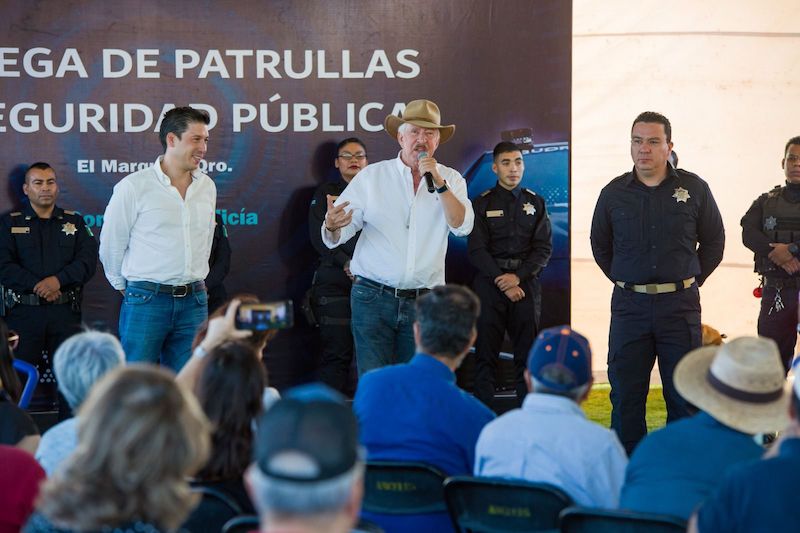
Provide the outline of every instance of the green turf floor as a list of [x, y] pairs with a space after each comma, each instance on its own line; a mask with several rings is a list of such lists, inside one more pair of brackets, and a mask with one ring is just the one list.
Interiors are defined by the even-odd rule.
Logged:
[[[606, 427], [610, 427], [610, 423], [611, 407], [609, 397], [610, 386], [607, 384], [597, 384], [593, 386], [588, 398], [582, 405], [584, 411], [588, 418]], [[666, 410], [662, 394], [662, 387], [651, 387], [648, 395], [646, 417], [648, 432], [665, 426], [666, 421]]]

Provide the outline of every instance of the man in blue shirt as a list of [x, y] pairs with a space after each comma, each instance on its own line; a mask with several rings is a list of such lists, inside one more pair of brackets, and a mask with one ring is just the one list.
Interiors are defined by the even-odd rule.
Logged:
[[[727, 474], [718, 489], [691, 518], [688, 532], [701, 533], [724, 531], [728, 533], [745, 532], [749, 533], [787, 531], [796, 531], [800, 520], [800, 510], [796, 488], [800, 473], [800, 379], [794, 381], [794, 393], [790, 392], [789, 411], [790, 423], [766, 455], [764, 460], [738, 465]], [[795, 361], [795, 373], [799, 369]], [[768, 394], [766, 389], [759, 394]], [[779, 394], [776, 389], [772, 394]]]
[[[416, 321], [413, 326], [417, 352], [409, 363], [386, 367], [368, 372], [360, 379], [353, 406], [360, 425], [360, 440], [367, 449], [368, 460], [414, 461], [427, 463], [450, 475], [468, 475], [472, 471], [475, 444], [482, 429], [495, 415], [480, 402], [457, 387], [454, 372], [462, 362], [476, 338], [476, 323], [480, 308], [478, 298], [466, 287], [454, 285], [436, 287], [416, 301]], [[416, 515], [381, 515], [361, 513], [368, 519], [378, 523], [387, 533], [411, 531], [415, 533], [453, 531], [447, 513]]]
[[[627, 469], [625, 483], [622, 490], [620, 506], [630, 510], [677, 516], [686, 519], [717, 487], [721, 478], [736, 464], [758, 460], [764, 451], [754, 440], [753, 434], [778, 431], [786, 425], [786, 396], [780, 393], [784, 383], [784, 371], [777, 345], [771, 339], [742, 337], [721, 346], [707, 346], [692, 351], [683, 358], [676, 368], [674, 376], [676, 389], [689, 402], [701, 410], [698, 414], [678, 421], [646, 437], [634, 451]], [[776, 393], [772, 399], [759, 396], [762, 392], [756, 388], [756, 383], [767, 383]]]
[[578, 505], [590, 507], [616, 508], [627, 462], [625, 452], [614, 432], [586, 419], [579, 405], [587, 397], [592, 384], [591, 353], [587, 339], [567, 326], [558, 326], [542, 330], [531, 349], [524, 377], [529, 390], [521, 408], [508, 412], [486, 426], [481, 434], [476, 447], [475, 475], [501, 477], [552, 484], [564, 490]]

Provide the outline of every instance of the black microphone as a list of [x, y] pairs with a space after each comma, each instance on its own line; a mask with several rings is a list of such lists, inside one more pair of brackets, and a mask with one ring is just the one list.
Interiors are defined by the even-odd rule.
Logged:
[[[434, 186], [432, 175], [430, 172], [426, 172], [423, 176], [425, 178], [428, 192], [433, 193], [437, 190]], [[423, 151], [418, 153], [418, 160], [428, 157], [428, 153]]]

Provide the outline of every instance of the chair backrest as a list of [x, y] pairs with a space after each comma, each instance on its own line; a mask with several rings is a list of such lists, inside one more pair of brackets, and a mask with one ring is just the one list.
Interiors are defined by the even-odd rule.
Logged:
[[32, 398], [35, 389], [39, 380], [39, 373], [35, 366], [25, 361], [15, 359], [13, 362], [13, 366], [16, 371], [27, 375], [27, 379], [24, 386], [18, 405], [24, 409], [28, 407]]
[[445, 498], [448, 510], [455, 529], [460, 532], [529, 532], [549, 530], [557, 530], [559, 521], [559, 513], [572, 504], [571, 498], [559, 488], [549, 484], [499, 478], [484, 477], [456, 476], [446, 479], [444, 486]]
[[199, 493], [203, 496], [200, 502], [191, 513], [181, 528], [190, 533], [215, 533], [223, 531], [225, 525], [233, 518], [243, 514], [243, 510], [234, 497], [224, 491], [217, 488], [198, 484], [191, 487], [192, 492]]
[[366, 466], [365, 481], [365, 492], [362, 507], [365, 511], [376, 513], [395, 514], [419, 514], [445, 511], [445, 506], [442, 486], [445, 478], [444, 473], [425, 463], [406, 462], [368, 461]]
[[259, 517], [256, 515], [240, 515], [227, 521], [222, 528], [222, 533], [247, 533], [258, 530], [260, 525]]
[[578, 507], [571, 507], [561, 512], [561, 533], [672, 533], [685, 532], [687, 525], [686, 521], [677, 517], [620, 510], [607, 510]]

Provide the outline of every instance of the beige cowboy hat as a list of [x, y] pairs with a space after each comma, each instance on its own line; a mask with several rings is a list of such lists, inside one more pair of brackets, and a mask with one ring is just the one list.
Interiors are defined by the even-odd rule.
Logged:
[[410, 123], [424, 128], [437, 129], [441, 132], [439, 142], [441, 145], [451, 138], [455, 130], [455, 125], [450, 125], [442, 126], [440, 111], [437, 105], [433, 101], [421, 99], [409, 102], [400, 116], [389, 115], [385, 118], [384, 125], [386, 131], [392, 138], [396, 139], [399, 127], [404, 123]]
[[774, 341], [766, 338], [741, 337], [719, 346], [705, 346], [689, 352], [678, 364], [674, 373], [674, 385], [681, 396], [725, 425], [749, 434], [773, 432], [783, 429], [789, 423], [788, 410], [791, 386], [787, 383], [778, 348]]

